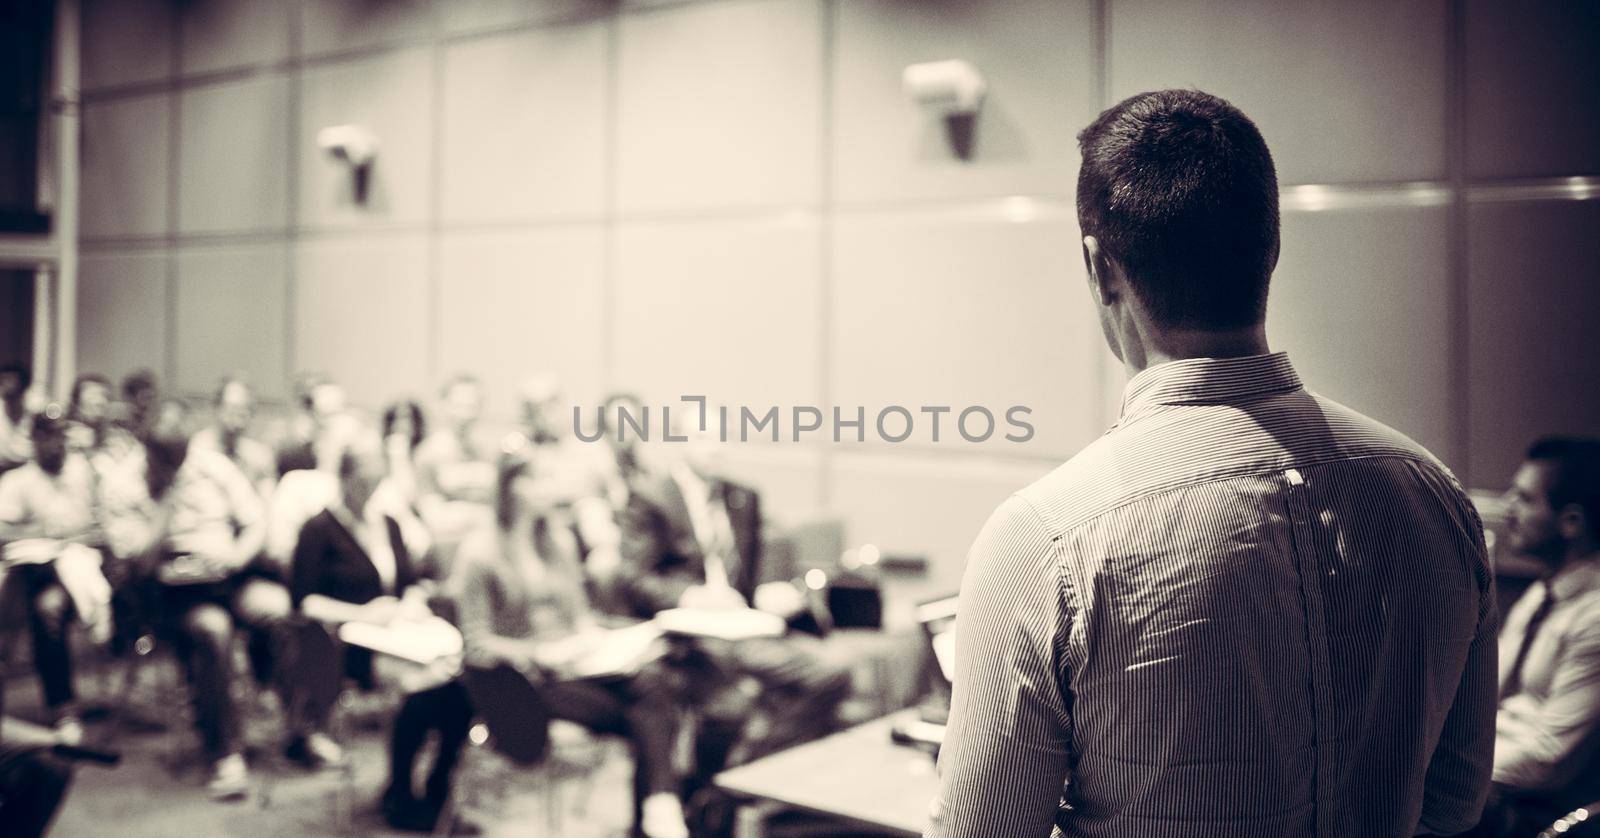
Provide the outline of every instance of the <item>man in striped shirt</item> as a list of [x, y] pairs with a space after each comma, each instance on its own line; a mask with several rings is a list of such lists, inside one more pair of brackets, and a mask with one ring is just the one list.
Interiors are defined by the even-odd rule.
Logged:
[[1108, 342], [1131, 374], [1117, 426], [1064, 465], [1000, 505], [971, 547], [958, 620], [954, 698], [929, 836], [1008, 836], [1395, 836], [1463, 832], [1477, 821], [1489, 787], [1494, 738], [1496, 654], [1492, 580], [1479, 520], [1456, 480], [1433, 456], [1399, 433], [1305, 389], [1286, 355], [1269, 353], [1263, 328], [1268, 282], [1279, 252], [1277, 183], [1270, 155], [1254, 123], [1222, 99], [1195, 91], [1164, 91], [1137, 95], [1109, 109], [1082, 133], [1078, 204], [1089, 283]]

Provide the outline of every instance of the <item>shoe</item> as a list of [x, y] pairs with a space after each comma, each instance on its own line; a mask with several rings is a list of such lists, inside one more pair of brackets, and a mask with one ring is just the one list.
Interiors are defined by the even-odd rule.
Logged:
[[664, 792], [658, 792], [651, 795], [644, 800], [642, 807], [640, 830], [646, 838], [688, 838], [689, 833], [682, 804], [676, 795]]
[[388, 826], [399, 831], [423, 833], [431, 833], [437, 818], [437, 812], [430, 812], [414, 802], [408, 805], [396, 805], [386, 801], [383, 806], [383, 818]]
[[317, 769], [343, 765], [345, 761], [345, 754], [342, 747], [325, 734], [319, 732], [292, 739], [285, 748], [285, 758], [309, 769]]
[[211, 799], [218, 801], [239, 800], [247, 796], [249, 789], [249, 776], [247, 766], [241, 754], [232, 754], [219, 760], [215, 764], [212, 777], [206, 786]]

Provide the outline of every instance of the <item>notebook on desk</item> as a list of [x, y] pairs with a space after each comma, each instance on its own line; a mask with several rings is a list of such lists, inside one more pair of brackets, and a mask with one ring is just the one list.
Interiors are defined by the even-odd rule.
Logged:
[[920, 604], [915, 612], [935, 662], [928, 696], [919, 704], [917, 715], [903, 718], [891, 730], [896, 741], [936, 749], [942, 743], [949, 715], [955, 664], [955, 633], [958, 596], [952, 595]]

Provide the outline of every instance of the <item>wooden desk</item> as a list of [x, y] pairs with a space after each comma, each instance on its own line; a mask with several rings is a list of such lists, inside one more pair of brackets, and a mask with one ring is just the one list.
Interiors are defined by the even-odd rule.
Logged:
[[822, 739], [786, 750], [718, 774], [715, 785], [741, 798], [769, 800], [899, 835], [920, 836], [938, 787], [933, 757], [926, 752], [892, 742], [889, 735], [894, 720], [905, 714], [915, 717], [918, 710], [912, 708], [866, 723]]

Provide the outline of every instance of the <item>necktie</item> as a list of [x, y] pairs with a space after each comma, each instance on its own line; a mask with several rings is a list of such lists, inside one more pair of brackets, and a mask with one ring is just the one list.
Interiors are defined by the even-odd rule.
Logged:
[[1555, 596], [1546, 582], [1542, 600], [1526, 624], [1518, 650], [1508, 671], [1506, 681], [1501, 692], [1502, 699], [1519, 691], [1522, 685], [1521, 671], [1540, 627], [1550, 613], [1555, 603]]
[[720, 497], [717, 484], [709, 484], [706, 493], [705, 519], [708, 531], [705, 549], [705, 566], [708, 588], [726, 588], [730, 586], [727, 564], [732, 550], [731, 526], [728, 521], [725, 507]]

